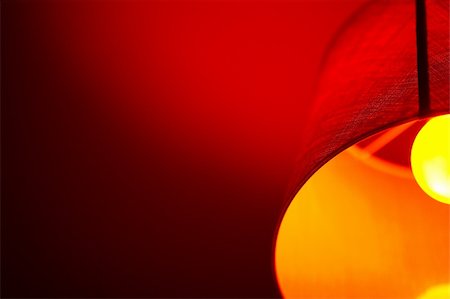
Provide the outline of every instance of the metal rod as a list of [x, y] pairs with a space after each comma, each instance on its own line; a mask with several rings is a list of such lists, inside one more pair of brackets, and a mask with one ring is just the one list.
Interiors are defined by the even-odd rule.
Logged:
[[418, 78], [419, 112], [420, 115], [424, 115], [430, 111], [430, 99], [429, 76], [428, 54], [427, 47], [427, 33], [426, 10], [425, 0], [416, 0], [416, 35], [417, 57]]

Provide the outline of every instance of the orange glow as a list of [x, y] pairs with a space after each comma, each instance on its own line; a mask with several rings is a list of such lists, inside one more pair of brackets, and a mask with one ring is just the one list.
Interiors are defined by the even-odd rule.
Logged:
[[450, 208], [430, 199], [420, 188], [411, 174], [391, 175], [378, 167], [374, 167], [373, 156], [367, 156], [365, 163], [347, 150], [330, 161], [311, 177], [294, 198], [285, 214], [279, 229], [275, 251], [275, 268], [279, 286], [284, 298], [418, 298], [422, 299], [435, 297], [419, 297], [426, 290], [441, 283], [450, 281], [449, 234]]
[[430, 289], [417, 299], [446, 299], [450, 298], [450, 285], [448, 284], [444, 285], [441, 285]]
[[414, 176], [417, 182], [424, 192], [433, 198], [443, 203], [450, 204], [450, 115], [444, 115], [435, 117], [428, 121], [418, 134], [413, 145], [411, 155], [411, 165]]
[[359, 148], [358, 146], [354, 146], [347, 149], [346, 152], [350, 154], [356, 158], [361, 162], [366, 164], [371, 167], [386, 174], [398, 176], [403, 178], [410, 179], [411, 177], [411, 172], [409, 168], [400, 165], [389, 161], [378, 158], [375, 153], [408, 129], [412, 126], [414, 122], [409, 122], [385, 131], [370, 145], [364, 148]]

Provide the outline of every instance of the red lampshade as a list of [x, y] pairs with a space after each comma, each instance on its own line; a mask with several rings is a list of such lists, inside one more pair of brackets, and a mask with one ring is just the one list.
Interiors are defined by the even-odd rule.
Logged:
[[[416, 37], [416, 13], [414, 1], [407, 0], [383, 1], [372, 1], [355, 14], [339, 31], [329, 48], [322, 67], [322, 72], [308, 123], [309, 128], [298, 158], [289, 194], [290, 199], [310, 175], [333, 156], [356, 142], [381, 130], [420, 116], [419, 106]], [[426, 114], [430, 115], [446, 113], [450, 110], [449, 93], [449, 2], [445, 0], [428, 0], [426, 4], [426, 13], [428, 46], [430, 109]]]
[[[339, 32], [328, 50], [309, 121], [309, 130], [298, 159], [288, 198], [291, 202], [280, 226], [275, 252], [275, 269], [283, 296], [301, 298], [448, 298], [450, 290], [449, 243], [449, 205], [433, 201], [419, 188], [408, 165], [400, 155], [409, 155], [414, 137], [425, 121], [414, 121], [449, 112], [449, 2], [444, 0], [423, 1], [372, 1], [354, 15]], [[377, 157], [368, 148], [380, 148], [376, 142], [395, 150], [394, 154]]]

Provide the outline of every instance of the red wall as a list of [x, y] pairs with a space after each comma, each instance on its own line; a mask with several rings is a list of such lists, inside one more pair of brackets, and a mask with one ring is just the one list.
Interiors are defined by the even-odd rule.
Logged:
[[2, 1], [2, 297], [134, 297], [266, 297], [279, 296], [272, 268], [274, 235], [286, 201], [285, 194], [298, 144], [308, 127], [306, 121], [322, 54], [339, 26], [365, 1], [122, 1]]

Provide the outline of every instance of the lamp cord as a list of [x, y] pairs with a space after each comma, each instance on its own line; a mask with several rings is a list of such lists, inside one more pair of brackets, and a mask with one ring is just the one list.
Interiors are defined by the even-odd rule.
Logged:
[[423, 115], [427, 114], [430, 110], [430, 99], [429, 76], [428, 54], [427, 47], [427, 33], [426, 10], [425, 0], [416, 0], [416, 36], [417, 58], [418, 80], [418, 87], [419, 115]]

